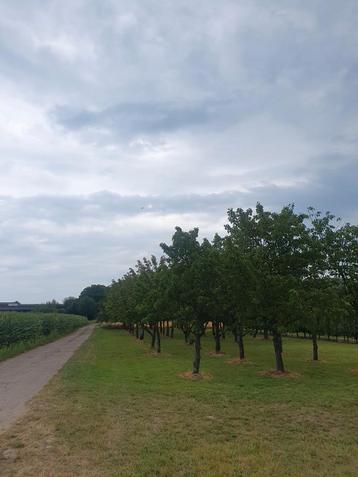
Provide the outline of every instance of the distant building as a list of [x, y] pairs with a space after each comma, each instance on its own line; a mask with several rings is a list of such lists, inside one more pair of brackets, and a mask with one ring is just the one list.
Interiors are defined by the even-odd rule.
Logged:
[[0, 312], [17, 311], [32, 311], [39, 305], [35, 304], [22, 304], [18, 301], [14, 301], [12, 302], [0, 302]]

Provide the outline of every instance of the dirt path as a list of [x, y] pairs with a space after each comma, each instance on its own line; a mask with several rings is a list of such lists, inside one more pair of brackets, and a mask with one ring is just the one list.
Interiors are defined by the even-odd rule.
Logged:
[[39, 347], [15, 357], [0, 363], [0, 432], [4, 431], [26, 411], [26, 404], [32, 397], [38, 393], [41, 389], [59, 369], [61, 369], [74, 352], [90, 335], [94, 329], [94, 325], [90, 325], [76, 331], [68, 336], [61, 338], [54, 342]]

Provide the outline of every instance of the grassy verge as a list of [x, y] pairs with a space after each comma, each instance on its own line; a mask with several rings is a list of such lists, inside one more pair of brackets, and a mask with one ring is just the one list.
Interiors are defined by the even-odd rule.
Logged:
[[0, 460], [1, 476], [105, 476], [165, 477], [318, 476], [356, 476], [358, 466], [358, 376], [353, 370], [358, 368], [358, 347], [332, 343], [320, 343], [322, 362], [310, 362], [311, 344], [302, 340], [287, 339], [284, 344], [286, 366], [296, 375], [296, 379], [266, 377], [259, 374], [273, 365], [272, 344], [261, 339], [247, 339], [247, 364], [231, 365], [226, 362], [237, 356], [237, 349], [230, 338], [224, 344], [225, 356], [212, 358], [208, 353], [214, 348], [211, 336], [203, 340], [203, 371], [212, 374], [212, 380], [192, 381], [183, 379], [177, 374], [190, 369], [192, 349], [179, 338], [163, 340], [163, 355], [158, 357], [148, 353], [148, 345], [137, 342], [123, 331], [98, 329], [62, 370], [33, 402], [32, 411], [9, 431], [0, 437], [0, 458], [5, 449], [16, 449], [17, 460]]
[[88, 320], [82, 316], [56, 313], [40, 313], [32, 312], [28, 313], [18, 312], [0, 312], [0, 361], [16, 355], [36, 347], [50, 342], [67, 335], [79, 328], [88, 324]]
[[19, 342], [7, 347], [0, 348], [0, 362], [6, 359], [13, 357], [22, 353], [30, 350], [42, 345], [52, 342], [73, 332], [73, 331], [64, 333], [54, 332], [50, 333], [50, 335], [46, 336], [41, 336], [31, 341]]

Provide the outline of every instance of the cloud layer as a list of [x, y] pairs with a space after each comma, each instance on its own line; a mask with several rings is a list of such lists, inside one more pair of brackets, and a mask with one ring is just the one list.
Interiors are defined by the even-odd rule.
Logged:
[[69, 1], [9, 0], [0, 4], [0, 165], [0, 264], [3, 280], [0, 298], [34, 302], [76, 294], [90, 282], [109, 283], [144, 254], [158, 253], [158, 242], [169, 239], [175, 225], [201, 227], [203, 235], [209, 235], [224, 224], [226, 207], [251, 206], [259, 200], [274, 209], [292, 201], [302, 210], [311, 205], [330, 210], [349, 220], [358, 220], [358, 164], [357, 153], [358, 131], [357, 89], [358, 77], [358, 6], [355, 0], [337, 1], [282, 1], [269, 2], [237, 0], [188, 2], [73, 0]]

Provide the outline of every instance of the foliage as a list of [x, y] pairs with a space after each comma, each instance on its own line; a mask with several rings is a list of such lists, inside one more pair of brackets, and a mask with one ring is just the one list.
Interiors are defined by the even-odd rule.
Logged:
[[48, 336], [53, 333], [62, 334], [70, 333], [78, 328], [87, 324], [87, 319], [82, 316], [69, 315], [52, 313], [32, 313], [10, 312], [0, 313], [0, 347], [8, 347], [21, 342], [23, 343], [33, 341], [43, 336]]
[[60, 303], [55, 300], [50, 300], [52, 301], [47, 301], [46, 303], [37, 305], [34, 309], [33, 311], [35, 312], [48, 313], [57, 313], [61, 312], [63, 307]]
[[79, 297], [80, 299], [83, 297], [89, 297], [93, 299], [97, 304], [101, 304], [105, 298], [107, 287], [103, 285], [98, 284], [94, 284], [82, 290]]
[[93, 320], [101, 317], [103, 310], [103, 303], [106, 296], [107, 290], [107, 286], [97, 284], [89, 286], [82, 290], [78, 298], [73, 297], [69, 297], [65, 298], [64, 303], [64, 309], [65, 313], [81, 315], [86, 316], [88, 319]]
[[292, 332], [308, 334], [312, 340], [314, 361], [318, 359], [318, 340], [320, 335], [353, 338], [358, 342], [358, 227], [350, 224], [342, 225], [329, 211], [324, 214], [310, 207], [306, 214], [297, 213], [291, 203], [277, 212], [267, 210], [259, 203], [254, 209], [229, 209], [225, 237], [215, 236], [211, 242], [206, 239], [200, 240], [198, 228], [186, 232], [177, 226], [171, 241], [160, 245], [165, 255], [158, 260], [154, 257], [137, 262], [137, 266], [109, 287], [103, 306], [105, 319], [125, 323], [129, 330], [141, 339], [146, 330], [151, 336], [151, 346], [160, 352], [160, 333], [171, 326], [171, 335], [175, 326], [183, 332], [186, 342], [194, 345], [193, 374], [199, 374], [201, 357], [201, 339], [208, 327], [212, 327], [216, 353], [220, 353], [227, 329], [231, 330], [239, 347], [241, 360], [245, 358], [243, 337], [248, 334], [255, 336], [259, 333], [272, 338], [277, 372], [284, 372], [282, 336]]

